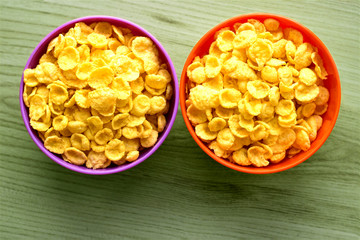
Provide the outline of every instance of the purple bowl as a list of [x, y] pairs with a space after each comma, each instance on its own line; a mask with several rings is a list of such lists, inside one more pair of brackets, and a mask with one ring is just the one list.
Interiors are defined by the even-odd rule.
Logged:
[[28, 131], [32, 139], [36, 144], [47, 156], [60, 165], [71, 170], [85, 174], [98, 175], [112, 174], [129, 169], [141, 163], [149, 157], [159, 148], [166, 138], [170, 131], [175, 120], [178, 108], [179, 97], [179, 90], [177, 77], [174, 66], [169, 55], [157, 39], [147, 31], [141, 27], [127, 20], [108, 16], [87, 16], [70, 21], [60, 26], [48, 34], [36, 47], [30, 56], [26, 64], [24, 69], [36, 67], [41, 56], [46, 52], [47, 46], [51, 40], [60, 34], [66, 32], [78, 22], [83, 22], [89, 24], [101, 21], [108, 22], [114, 25], [130, 29], [134, 35], [149, 37], [157, 47], [159, 51], [159, 55], [163, 62], [167, 63], [169, 71], [172, 77], [172, 84], [174, 91], [173, 97], [170, 102], [170, 108], [167, 114], [166, 113], [167, 124], [163, 132], [159, 136], [157, 143], [153, 147], [141, 151], [139, 158], [135, 161], [119, 166], [114, 166], [103, 169], [89, 169], [84, 166], [78, 166], [64, 161], [60, 155], [54, 154], [46, 149], [42, 141], [38, 136], [37, 131], [30, 126], [28, 109], [25, 105], [22, 97], [24, 88], [23, 75], [20, 84], [20, 107], [23, 120]]

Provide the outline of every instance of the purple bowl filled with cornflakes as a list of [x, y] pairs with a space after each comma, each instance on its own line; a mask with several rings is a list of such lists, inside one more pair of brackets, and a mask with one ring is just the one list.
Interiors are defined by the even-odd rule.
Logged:
[[20, 85], [20, 108], [25, 125], [34, 142], [47, 156], [60, 165], [74, 171], [86, 174], [101, 175], [116, 173], [132, 168], [150, 157], [161, 145], [169, 134], [176, 116], [178, 103], [178, 82], [174, 66], [169, 55], [157, 39], [141, 27], [127, 20], [108, 16], [87, 16], [70, 21], [60, 26], [47, 35], [36, 47], [26, 63]]

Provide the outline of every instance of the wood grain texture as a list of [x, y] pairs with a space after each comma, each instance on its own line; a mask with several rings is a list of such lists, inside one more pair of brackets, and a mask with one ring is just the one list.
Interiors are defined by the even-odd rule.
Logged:
[[[67, 1], [61, 0], [27, 1], [1, 0], [0, 5], [0, 158], [0, 239], [329, 239], [356, 239], [360, 238], [359, 139], [359, 94], [360, 90], [359, 1], [201, 1], [117, 1], [113, 0], [99, 1], [91, 0]], [[74, 18], [89, 15], [111, 15], [127, 19], [140, 25], [152, 33], [164, 46], [172, 58], [179, 78], [188, 53], [202, 35], [221, 21], [234, 16], [253, 12], [268, 12], [284, 15], [305, 25], [321, 38], [332, 54], [339, 69], [342, 87], [342, 105], [337, 123], [329, 139], [315, 155], [301, 165], [281, 173], [266, 175], [253, 175], [236, 172], [226, 168], [209, 158], [194, 142], [186, 128], [180, 113], [168, 138], [155, 154], [137, 167], [121, 173], [107, 176], [90, 176], [71, 172], [48, 159], [33, 143], [22, 122], [18, 99], [18, 90], [23, 68], [32, 50], [44, 36], [57, 26]]]

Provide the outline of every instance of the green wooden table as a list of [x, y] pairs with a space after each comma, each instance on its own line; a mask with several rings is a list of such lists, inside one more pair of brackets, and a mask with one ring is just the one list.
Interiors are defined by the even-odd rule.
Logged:
[[[89, 1], [66, 1], [62, 0], [32, 1], [0, 0], [0, 132], [0, 239], [329, 239], [359, 239], [360, 228], [359, 215], [360, 204], [359, 173], [360, 146], [359, 141], [359, 77], [360, 73], [359, 26], [359, 1], [217, 1]], [[267, 175], [253, 175], [237, 172], [220, 165], [205, 154], [196, 144], [188, 132], [179, 111], [174, 127], [165, 142], [153, 156], [133, 169], [118, 174], [102, 176], [91, 176], [72, 172], [58, 165], [45, 156], [32, 141], [23, 124], [20, 113], [18, 98], [18, 90], [23, 68], [31, 52], [41, 39], [57, 26], [75, 18], [88, 15], [111, 15], [127, 19], [140, 25], [152, 33], [164, 46], [172, 58], [179, 78], [188, 53], [204, 33], [223, 20], [234, 16], [252, 12], [269, 12], [283, 15], [302, 23], [318, 35], [330, 50], [338, 66], [342, 87], [342, 101], [340, 115], [331, 136], [320, 150], [303, 164], [284, 172]]]

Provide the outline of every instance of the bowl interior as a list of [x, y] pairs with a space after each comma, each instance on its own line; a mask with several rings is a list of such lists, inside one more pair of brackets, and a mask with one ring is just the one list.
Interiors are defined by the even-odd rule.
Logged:
[[135, 36], [147, 36], [152, 40], [159, 50], [159, 56], [162, 61], [168, 65], [168, 70], [172, 77], [172, 85], [174, 92], [172, 99], [170, 101], [170, 107], [168, 113], [166, 114], [167, 124], [163, 132], [159, 134], [157, 143], [151, 148], [141, 151], [139, 158], [135, 161], [130, 163], [126, 163], [120, 166], [114, 166], [103, 169], [89, 169], [83, 166], [77, 166], [64, 161], [61, 156], [50, 152], [43, 146], [43, 142], [38, 136], [37, 131], [30, 127], [28, 110], [23, 101], [22, 94], [24, 86], [23, 79], [23, 75], [22, 77], [20, 87], [20, 105], [23, 119], [26, 127], [31, 137], [37, 145], [46, 155], [59, 164], [71, 170], [87, 174], [101, 175], [104, 174], [110, 174], [126, 170], [135, 166], [142, 162], [146, 159], [158, 149], [169, 133], [176, 117], [178, 102], [178, 81], [174, 66], [169, 56], [166, 51], [157, 39], [144, 29], [137, 25], [127, 20], [106, 16], [89, 16], [70, 21], [60, 26], [47, 35], [37, 46], [32, 53], [24, 69], [31, 68], [35, 68], [37, 65], [41, 56], [46, 52], [47, 46], [53, 38], [57, 37], [60, 33], [65, 33], [78, 22], [82, 22], [89, 24], [96, 22], [104, 21], [120, 27], [129, 28]]
[[[282, 16], [262, 13], [237, 16], [221, 23], [210, 30], [199, 40], [190, 53], [185, 63], [182, 74], [180, 84], [180, 104], [183, 117], [187, 127], [190, 133], [199, 146], [211, 157], [220, 163], [228, 167], [238, 171], [250, 173], [261, 174], [272, 173], [282, 171], [288, 169], [297, 165], [304, 161], [317, 151], [329, 136], [335, 124], [339, 111], [341, 98], [340, 81], [338, 72], [334, 61], [329, 51], [321, 40], [312, 32], [307, 28], [292, 20]], [[197, 56], [201, 57], [207, 54], [210, 46], [214, 40], [214, 36], [217, 31], [225, 27], [229, 27], [233, 30], [234, 23], [243, 23], [252, 18], [262, 21], [268, 18], [273, 18], [279, 21], [282, 28], [291, 27], [301, 32], [304, 38], [304, 42], [307, 42], [318, 48], [319, 55], [322, 57], [325, 67], [328, 73], [328, 79], [324, 82], [326, 88], [330, 91], [329, 106], [327, 111], [323, 116], [323, 125], [319, 130], [316, 140], [312, 142], [311, 147], [308, 151], [300, 153], [289, 159], [287, 158], [277, 164], [270, 164], [269, 166], [261, 168], [240, 166], [229, 162], [229, 161], [216, 156], [197, 136], [190, 122], [187, 117], [186, 112], [185, 101], [187, 97], [186, 92], [186, 87], [188, 80], [186, 73], [187, 66], [192, 63], [193, 59]]]

